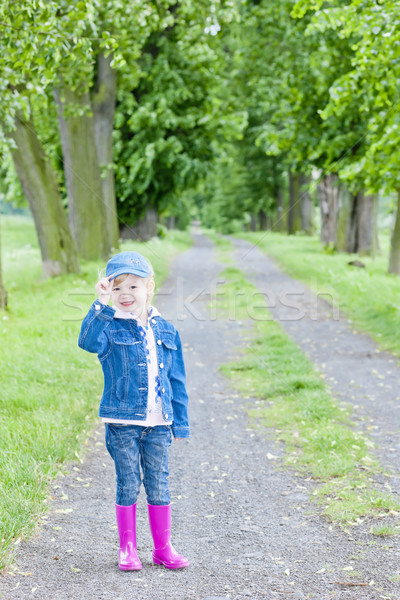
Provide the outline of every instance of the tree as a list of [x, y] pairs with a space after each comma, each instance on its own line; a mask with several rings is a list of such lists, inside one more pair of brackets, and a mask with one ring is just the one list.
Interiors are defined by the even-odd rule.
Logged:
[[116, 166], [116, 186], [118, 202], [118, 211], [128, 233], [146, 235], [143, 226], [147, 223], [154, 223], [156, 215], [178, 216], [180, 211], [180, 199], [187, 189], [194, 188], [200, 179], [205, 177], [216, 154], [215, 139], [221, 135], [221, 130], [231, 127], [230, 104], [221, 97], [219, 80], [221, 69], [221, 44], [216, 30], [213, 35], [208, 29], [210, 19], [217, 19], [221, 28], [227, 19], [232, 18], [233, 9], [224, 8], [217, 2], [213, 5], [215, 13], [210, 12], [210, 2], [203, 0], [197, 2], [182, 1], [171, 6], [169, 12], [170, 21], [168, 27], [152, 32], [143, 48], [137, 62], [139, 71], [130, 76], [126, 74], [123, 85], [118, 92], [114, 162]]
[[398, 193], [398, 203], [395, 222], [392, 234], [391, 243], [391, 249], [389, 265], [389, 272], [395, 274], [400, 275], [400, 190]]
[[0, 49], [3, 59], [3, 67], [0, 79], [0, 86], [2, 93], [2, 101], [0, 109], [0, 122], [4, 133], [3, 142], [11, 148], [14, 163], [32, 210], [42, 253], [44, 275], [55, 275], [78, 270], [75, 247], [71, 239], [60, 196], [58, 192], [58, 180], [38, 138], [33, 120], [30, 99], [36, 97], [45, 98], [45, 88], [51, 77], [53, 66], [57, 61], [54, 45], [53, 29], [57, 32], [56, 15], [56, 6], [54, 2], [36, 4], [35, 0], [27, 0], [23, 5], [6, 3], [1, 5], [0, 12], [2, 34], [0, 38]]
[[[100, 255], [107, 256], [118, 244], [118, 219], [114, 180], [113, 134], [118, 87], [123, 90], [128, 82], [136, 79], [139, 71], [138, 61], [145, 43], [153, 31], [163, 30], [170, 25], [170, 6], [174, 2], [167, 0], [161, 4], [154, 2], [147, 2], [145, 7], [139, 0], [110, 0], [100, 4], [93, 4], [84, 17], [82, 32], [85, 41], [89, 40], [87, 61], [78, 60], [71, 68], [70, 59], [61, 63], [57, 73], [59, 78], [58, 88], [55, 93], [57, 103], [67, 185], [72, 230], [81, 254], [87, 258], [94, 258]], [[65, 22], [64, 30], [68, 30], [75, 17], [68, 8], [63, 15]], [[129, 119], [131, 114], [126, 114], [124, 119]], [[77, 7], [83, 4], [78, 2]]]
[[[82, 93], [67, 86], [55, 90], [55, 96], [58, 107], [59, 123], [64, 159], [64, 167], [67, 189], [71, 231], [77, 245], [79, 254], [87, 260], [95, 260], [101, 257], [106, 259], [110, 250], [105, 207], [103, 200], [103, 192], [100, 167], [96, 147], [94, 121], [92, 115], [87, 113], [86, 109], [90, 105], [89, 92]], [[72, 105], [79, 114], [75, 115], [68, 114], [68, 110]], [[113, 221], [117, 215], [112, 215]]]
[[370, 254], [375, 254], [378, 249], [376, 225], [377, 203], [377, 195], [366, 195], [362, 193], [352, 195], [352, 200], [348, 231], [346, 251], [351, 253]]
[[[338, 2], [318, 0], [299, 0], [294, 10], [296, 16], [302, 18], [309, 11], [312, 15], [312, 27], [314, 31], [328, 31], [346, 44], [351, 41], [351, 61], [343, 72], [337, 76], [330, 88], [329, 101], [320, 115], [325, 121], [339, 119], [343, 120], [351, 112], [363, 125], [358, 141], [348, 148], [357, 150], [349, 161], [344, 161], [339, 170], [341, 179], [350, 185], [354, 194], [364, 188], [368, 195], [381, 191], [390, 192], [400, 190], [400, 150], [399, 137], [400, 117], [397, 109], [398, 101], [398, 83], [400, 75], [400, 67], [398, 59], [398, 48], [400, 41], [400, 31], [398, 27], [398, 3], [394, 0], [388, 0], [383, 3], [371, 0], [361, 3], [356, 0]], [[400, 232], [397, 216], [393, 231], [389, 271], [400, 275]]]
[[[328, 27], [314, 28], [311, 16], [305, 12], [297, 19], [291, 1], [285, 0], [278, 3], [262, 1], [246, 3], [243, 29], [248, 32], [243, 34], [247, 41], [243, 54], [243, 62], [246, 74], [250, 71], [250, 86], [258, 90], [252, 94], [264, 116], [257, 142], [268, 154], [280, 157], [291, 173], [291, 189], [293, 193], [289, 207], [289, 231], [304, 227], [311, 229], [305, 217], [312, 214], [310, 198], [307, 194], [300, 194], [297, 178], [309, 178], [314, 167], [320, 170], [322, 181], [319, 197], [323, 197], [323, 210], [322, 228], [336, 225], [338, 207], [329, 207], [329, 202], [335, 200], [335, 189], [329, 189], [343, 165], [353, 163], [358, 157], [358, 142], [362, 134], [363, 121], [355, 105], [344, 115], [333, 115], [327, 118], [322, 114], [330, 99], [330, 89], [338, 77], [351, 68], [353, 38], [342, 39]], [[332, 230], [322, 231], [322, 239], [331, 243], [337, 236]], [[260, 44], [260, 40], [265, 40], [265, 45]]]
[[261, 70], [261, 64], [266, 64], [265, 48], [261, 42], [258, 14], [251, 15], [251, 2], [240, 3], [240, 19], [221, 29], [221, 42], [223, 50], [221, 57], [220, 66], [218, 98], [230, 107], [230, 113], [236, 116], [236, 125], [215, 139], [216, 155], [213, 167], [208, 171], [207, 182], [201, 192], [207, 194], [203, 198], [203, 217], [210, 223], [218, 224], [225, 231], [235, 231], [240, 225], [254, 229], [282, 228], [282, 223], [287, 221], [283, 205], [283, 191], [286, 187], [286, 167], [282, 156], [267, 155], [263, 146], [258, 142], [265, 120], [265, 80]]
[[337, 229], [339, 212], [341, 205], [341, 195], [342, 191], [340, 185], [337, 175], [326, 175], [319, 180], [318, 187], [318, 197], [321, 215], [321, 240], [323, 245], [327, 247], [335, 248], [337, 244]]
[[[21, 159], [33, 149], [26, 146], [28, 136], [18, 136], [14, 133], [22, 119], [27, 123], [32, 121], [32, 112], [37, 104], [52, 103], [54, 88], [58, 100], [66, 181], [70, 204], [69, 213], [74, 237], [81, 254], [88, 259], [106, 255], [118, 242], [117, 214], [113, 197], [111, 147], [115, 100], [115, 77], [110, 72], [111, 62], [104, 52], [114, 50], [112, 61], [115, 68], [124, 63], [121, 53], [116, 51], [117, 44], [106, 28], [121, 26], [120, 37], [122, 45], [129, 40], [129, 49], [134, 54], [155, 26], [167, 26], [160, 17], [158, 3], [149, 3], [145, 10], [139, 2], [110, 1], [100, 5], [92, 0], [84, 3], [78, 1], [42, 2], [27, 0], [22, 6], [18, 3], [0, 7], [2, 33], [0, 47], [5, 64], [0, 84], [3, 93], [0, 120], [8, 139], [14, 139], [13, 149]], [[55, 178], [48, 168], [41, 171], [36, 167], [42, 164], [47, 151], [37, 136], [35, 151], [39, 151], [38, 160], [30, 160], [30, 168], [25, 174], [24, 190], [35, 188], [35, 181], [49, 175], [50, 179], [44, 186], [44, 190], [53, 189]], [[43, 211], [36, 209], [36, 217], [39, 239], [45, 229], [49, 230], [49, 239], [60, 237], [59, 223], [51, 220], [50, 215], [59, 211], [50, 212], [46, 222], [40, 222]], [[31, 194], [30, 204], [35, 203], [38, 196]], [[90, 88], [94, 93], [91, 107]], [[54, 193], [47, 203], [54, 201]], [[14, 147], [17, 139], [20, 147]], [[104, 202], [103, 192], [108, 195]], [[100, 179], [103, 170], [104, 180]], [[97, 121], [95, 126], [93, 113]]]
[[107, 243], [107, 249], [117, 248], [119, 236], [115, 191], [113, 161], [113, 136], [117, 89], [117, 70], [112, 67], [113, 53], [106, 57], [104, 51], [97, 55], [97, 75], [94, 88], [92, 92], [92, 103], [94, 119], [95, 140], [98, 160], [101, 171], [102, 192], [105, 211], [106, 229], [108, 238]]
[[21, 114], [16, 114], [15, 129], [9, 134], [15, 144], [12, 150], [12, 157], [35, 222], [42, 259], [42, 268], [44, 277], [79, 271], [79, 266], [74, 243], [72, 239], [67, 219], [58, 188], [58, 181], [50, 162], [44, 153], [36, 133], [32, 117], [27, 122]]
[[[221, 121], [220, 104], [212, 95], [217, 44], [212, 48], [217, 25], [231, 19], [234, 10], [229, 3], [183, 0], [150, 1], [143, 4], [141, 0], [67, 1], [45, 3], [28, 0], [21, 12], [17, 5], [1, 13], [6, 31], [3, 48], [14, 48], [7, 56], [13, 94], [8, 88], [8, 79], [3, 81], [7, 88], [4, 123], [6, 130], [12, 130], [15, 110], [22, 110], [26, 119], [30, 119], [30, 108], [41, 96], [52, 100], [54, 90], [57, 104], [70, 220], [74, 239], [81, 255], [90, 258], [106, 254], [117, 245], [118, 232], [113, 173], [117, 166], [117, 189], [122, 219], [131, 225], [151, 205], [156, 212], [170, 212], [174, 205], [178, 211], [180, 193], [196, 182], [213, 156], [212, 146], [213, 128]], [[116, 104], [119, 110], [116, 119], [118, 134], [113, 141], [114, 120]]]

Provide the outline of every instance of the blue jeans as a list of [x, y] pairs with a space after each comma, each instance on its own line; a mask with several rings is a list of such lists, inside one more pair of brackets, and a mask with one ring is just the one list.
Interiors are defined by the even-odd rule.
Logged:
[[145, 427], [134, 425], [122, 425], [106, 423], [105, 428], [106, 447], [115, 464], [117, 489], [116, 494], [116, 505], [129, 506], [136, 503], [140, 491], [141, 479], [140, 466], [143, 474], [143, 480], [148, 504], [155, 505], [170, 505], [170, 497], [168, 485], [168, 449], [171, 443], [172, 435], [170, 426]]

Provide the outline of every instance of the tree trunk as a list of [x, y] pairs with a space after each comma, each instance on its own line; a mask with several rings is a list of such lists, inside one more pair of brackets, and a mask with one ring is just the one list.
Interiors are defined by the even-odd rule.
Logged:
[[261, 231], [265, 231], [269, 229], [270, 229], [270, 222], [269, 217], [265, 211], [261, 208], [260, 210], [259, 208], [259, 228]]
[[257, 222], [256, 215], [253, 213], [251, 213], [250, 216], [250, 230], [251, 232], [255, 232], [257, 228]]
[[346, 188], [342, 188], [341, 195], [341, 203], [339, 213], [337, 218], [336, 237], [336, 250], [340, 252], [347, 252], [347, 240], [351, 209], [352, 195]]
[[289, 202], [288, 225], [288, 231], [289, 235], [294, 234], [298, 231], [302, 231], [302, 218], [300, 184], [301, 186], [299, 173], [289, 172]]
[[100, 169], [97, 154], [94, 129], [94, 118], [87, 113], [90, 106], [90, 99], [88, 91], [82, 94], [65, 86], [55, 91], [55, 99], [57, 104], [59, 125], [61, 137], [68, 201], [71, 231], [80, 255], [87, 260], [95, 260], [108, 257], [111, 250], [108, 242], [105, 206], [103, 200], [103, 195]]
[[324, 246], [331, 246], [336, 247], [337, 237], [337, 232], [338, 216], [341, 204], [341, 191], [337, 174], [330, 174], [324, 176], [320, 181], [318, 185], [318, 197], [321, 214], [321, 240]]
[[396, 215], [394, 227], [392, 234], [391, 243], [390, 257], [389, 264], [389, 273], [393, 273], [400, 276], [400, 189], [398, 192], [398, 198]]
[[375, 254], [379, 254], [381, 250], [379, 240], [379, 233], [378, 218], [379, 196], [377, 193], [374, 197], [373, 210], [373, 246]]
[[2, 267], [1, 246], [1, 227], [0, 230], [0, 310], [2, 310], [6, 308], [6, 292], [5, 287], [3, 282], [2, 271]]
[[357, 253], [366, 255], [375, 254], [377, 250], [375, 246], [377, 237], [376, 231], [377, 227], [376, 222], [376, 213], [377, 197], [372, 195], [366, 197], [361, 191], [352, 197], [351, 209], [348, 230], [346, 251], [350, 253]]
[[14, 140], [16, 147], [12, 152], [13, 161], [34, 220], [41, 252], [44, 277], [58, 275], [71, 272], [79, 272], [79, 265], [76, 250], [68, 224], [67, 218], [59, 192], [56, 174], [38, 139], [32, 118], [27, 123], [22, 116], [18, 115], [15, 121], [16, 128], [8, 135]]
[[311, 179], [311, 177], [300, 173], [299, 179], [300, 187], [300, 198], [301, 224], [301, 228], [307, 235], [312, 235], [314, 228], [314, 210], [313, 201], [310, 195], [309, 190]]
[[168, 216], [165, 220], [165, 224], [167, 228], [167, 229], [172, 230], [176, 228], [176, 217], [174, 216]]
[[278, 185], [275, 189], [276, 213], [276, 215], [273, 226], [273, 230], [281, 232], [284, 228], [283, 208], [284, 202], [284, 190]]
[[157, 225], [158, 219], [157, 210], [153, 207], [149, 207], [143, 217], [138, 221], [134, 227], [130, 226], [124, 225], [120, 233], [122, 239], [134, 239], [140, 241], [147, 241], [157, 236], [158, 230]]
[[105, 207], [107, 243], [109, 249], [117, 249], [119, 236], [118, 220], [115, 193], [113, 163], [113, 139], [114, 119], [116, 103], [117, 85], [117, 72], [111, 66], [113, 54], [106, 58], [102, 52], [97, 58], [97, 77], [95, 90], [92, 96], [92, 103], [94, 118], [94, 128], [98, 160], [101, 171], [101, 177], [103, 196], [103, 200]]

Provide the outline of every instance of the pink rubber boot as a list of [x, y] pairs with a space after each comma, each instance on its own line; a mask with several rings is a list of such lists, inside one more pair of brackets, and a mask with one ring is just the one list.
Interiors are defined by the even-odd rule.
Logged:
[[120, 542], [119, 555], [119, 566], [120, 570], [134, 571], [143, 569], [137, 554], [136, 531], [136, 504], [128, 506], [116, 505], [116, 515]]
[[154, 543], [154, 548], [152, 554], [154, 564], [160, 564], [169, 569], [175, 569], [187, 567], [190, 563], [186, 558], [178, 554], [173, 547], [170, 540], [171, 534], [171, 505], [148, 505], [148, 509], [150, 528]]

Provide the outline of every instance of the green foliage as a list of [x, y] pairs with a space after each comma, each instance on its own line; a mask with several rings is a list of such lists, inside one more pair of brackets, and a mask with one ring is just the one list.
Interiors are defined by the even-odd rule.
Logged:
[[322, 112], [329, 100], [331, 87], [341, 74], [346, 73], [351, 65], [351, 46], [353, 39], [343, 39], [329, 29], [321, 30], [310, 27], [310, 17], [307, 13], [302, 19], [295, 19], [292, 12], [293, 2], [286, 0], [278, 3], [262, 2], [250, 12], [249, 26], [253, 28], [252, 19], [257, 21], [262, 38], [272, 40], [266, 49], [268, 60], [262, 62], [259, 56], [256, 69], [262, 78], [259, 92], [264, 112], [264, 120], [257, 141], [268, 153], [279, 156], [283, 152], [292, 170], [310, 174], [312, 166], [337, 173], [344, 160], [353, 162], [362, 130], [363, 123], [353, 105], [345, 114], [323, 119]]
[[138, 74], [119, 91], [116, 121], [115, 145], [116, 184], [119, 214], [126, 223], [134, 223], [150, 205], [155, 207], [160, 214], [181, 215], [181, 196], [184, 191], [194, 187], [198, 180], [205, 177], [207, 170], [215, 155], [214, 137], [226, 127], [230, 120], [217, 91], [220, 56], [220, 50], [217, 37], [205, 32], [210, 15], [208, 2], [181, 2], [170, 9], [171, 24], [163, 31], [155, 31], [148, 39], [137, 61]]
[[[63, 167], [52, 91], [61, 84], [82, 91], [93, 88], [96, 75], [96, 58], [100, 52], [113, 53], [112, 65], [118, 72], [118, 102], [115, 126], [114, 163], [119, 210], [122, 221], [131, 224], [139, 219], [148, 206], [154, 206], [160, 214], [180, 216], [182, 212], [181, 195], [203, 178], [215, 154], [214, 141], [216, 133], [224, 131], [229, 137], [236, 128], [235, 117], [230, 115], [229, 102], [216, 92], [221, 66], [221, 48], [218, 31], [236, 19], [236, 10], [233, 2], [180, 0], [177, 4], [174, 0], [142, 2], [138, 0], [110, 0], [100, 3], [93, 0], [83, 3], [78, 0], [45, 3], [40, 0], [29, 0], [24, 4], [8, 2], [0, 8], [1, 25], [0, 49], [5, 66], [0, 82], [0, 89], [3, 93], [0, 120], [8, 130], [12, 128], [15, 116], [20, 110], [27, 115], [34, 110], [39, 135], [60, 175], [60, 186], [64, 186]], [[90, 112], [91, 107], [69, 105], [66, 113], [76, 116], [82, 111]]]
[[251, 3], [244, 2], [240, 4], [240, 21], [233, 23], [221, 33], [224, 46], [223, 62], [224, 68], [221, 74], [220, 94], [232, 105], [232, 112], [236, 115], [237, 131], [233, 134], [217, 140], [217, 154], [213, 167], [209, 172], [206, 180], [198, 191], [197, 203], [201, 208], [202, 217], [206, 226], [219, 228], [222, 232], [233, 232], [248, 225], [251, 215], [256, 215], [261, 211], [270, 217], [275, 213], [278, 190], [283, 186], [283, 174], [285, 167], [284, 157], [267, 156], [264, 148], [257, 142], [267, 117], [265, 109], [267, 104], [265, 71], [268, 71], [267, 45], [259, 41], [263, 40], [258, 11]]
[[27, 208], [27, 202], [13, 164], [9, 153], [8, 153], [4, 147], [1, 158], [0, 173], [0, 196], [2, 200], [13, 205], [14, 207], [21, 208]]
[[331, 86], [329, 100], [325, 107], [321, 107], [321, 115], [325, 122], [346, 119], [346, 115], [351, 115], [363, 125], [356, 160], [345, 161], [340, 173], [342, 179], [350, 183], [359, 181], [369, 191], [389, 190], [398, 189], [400, 181], [399, 158], [399, 116], [398, 105], [400, 97], [398, 87], [400, 72], [398, 57], [398, 47], [400, 40], [400, 31], [398, 17], [398, 3], [394, 0], [389, 0], [384, 3], [370, 0], [361, 3], [357, 0], [328, 2], [300, 0], [293, 11], [293, 16], [302, 17], [310, 12], [312, 18], [309, 30], [311, 36], [318, 32], [325, 36], [333, 36], [344, 45], [348, 57], [346, 69], [338, 74]]
[[[237, 106], [246, 111], [247, 119], [242, 142], [225, 144], [208, 184], [210, 191], [205, 197], [214, 207], [205, 211], [214, 218], [219, 213], [222, 229], [228, 231], [228, 221], [258, 210], [260, 203], [273, 213], [276, 207], [276, 201], [270, 183], [278, 173], [277, 184], [282, 185], [280, 174], [285, 169], [308, 174], [316, 167], [322, 173], [338, 173], [340, 178], [353, 193], [363, 190], [368, 193], [399, 188], [399, 77], [398, 46], [399, 42], [398, 3], [393, 0], [386, 2], [350, 0], [313, 1], [309, 0], [271, 2], [267, 0], [255, 2], [247, 1], [240, 4], [241, 23], [230, 26], [224, 37], [227, 69], [225, 84]], [[275, 170], [264, 154], [276, 157]], [[257, 156], [255, 145], [261, 150]], [[232, 177], [225, 177], [229, 169]]]

